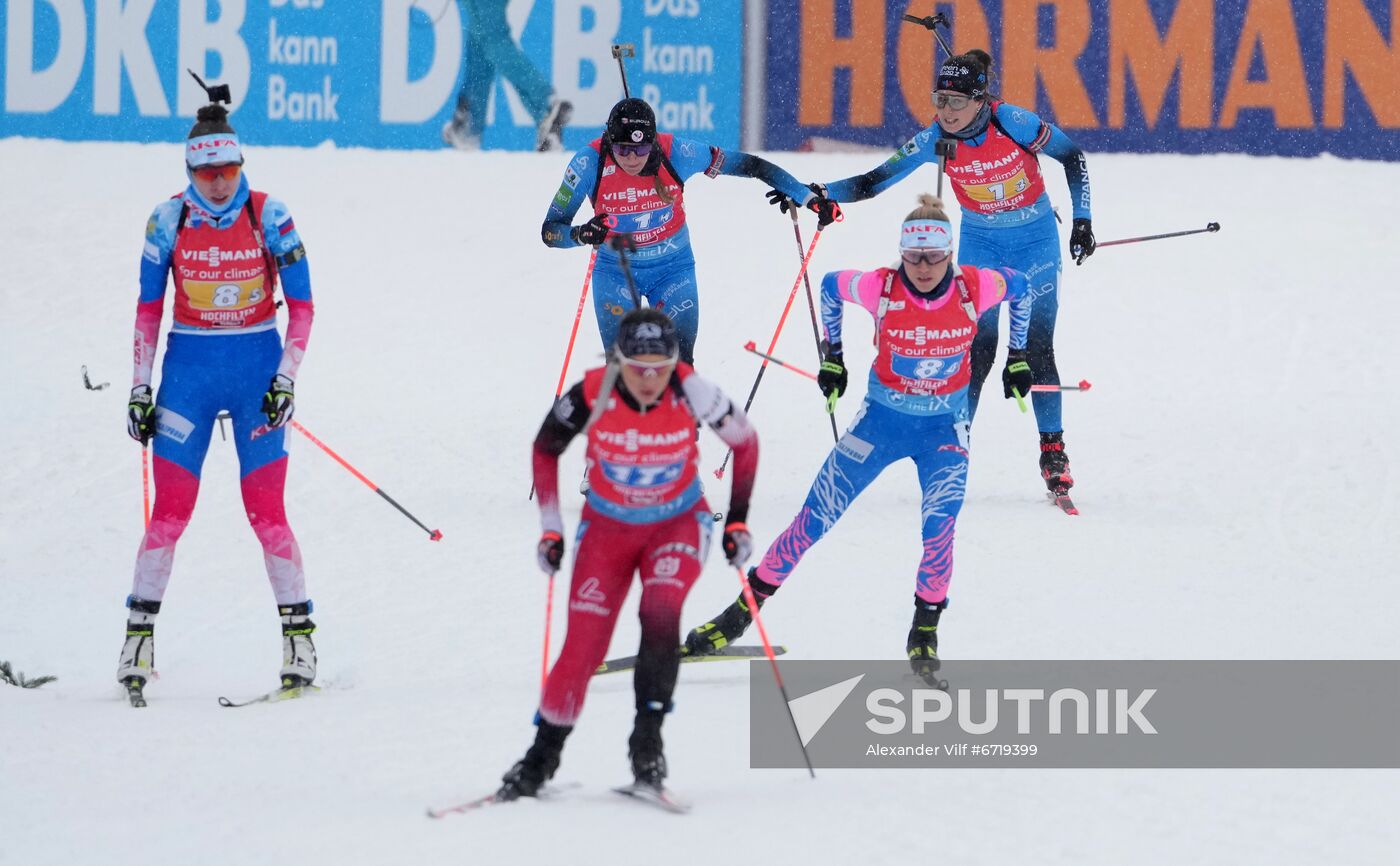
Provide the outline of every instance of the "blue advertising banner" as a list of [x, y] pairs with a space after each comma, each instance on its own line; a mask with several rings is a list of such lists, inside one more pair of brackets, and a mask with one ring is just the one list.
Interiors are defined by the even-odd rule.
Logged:
[[537, 119], [552, 92], [575, 105], [574, 122], [565, 133], [565, 147], [575, 149], [595, 137], [622, 89], [610, 45], [631, 42], [637, 55], [627, 63], [632, 92], [654, 104], [662, 127], [727, 147], [740, 144], [742, 0], [289, 0], [0, 0], [4, 49], [0, 62], [0, 134], [83, 140], [178, 140], [186, 134], [205, 94], [184, 70], [193, 69], [209, 82], [230, 83], [235, 101], [231, 121], [245, 139], [262, 144], [442, 148], [442, 125], [452, 117], [460, 91], [472, 95], [471, 113], [480, 113], [482, 146], [532, 150]]
[[934, 36], [924, 27], [902, 21], [905, 14], [923, 17], [941, 12], [951, 20], [951, 34], [941, 30], [955, 51], [981, 47], [991, 53], [999, 96], [1058, 124], [1088, 151], [1209, 152], [1304, 155], [1323, 153], [1400, 161], [1400, 3], [1395, 0], [850, 0], [769, 0], [765, 147], [797, 150], [825, 140], [894, 147], [933, 121]]

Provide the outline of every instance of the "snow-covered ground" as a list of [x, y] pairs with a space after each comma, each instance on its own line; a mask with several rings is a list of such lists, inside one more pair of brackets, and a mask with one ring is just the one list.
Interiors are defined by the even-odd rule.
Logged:
[[[685, 819], [623, 803], [606, 789], [624, 780], [632, 685], [625, 676], [597, 680], [558, 779], [584, 783], [565, 797], [430, 823], [422, 810], [486, 792], [530, 742], [546, 583], [536, 570], [527, 449], [553, 389], [588, 255], [544, 249], [537, 229], [564, 162], [539, 155], [249, 149], [249, 179], [288, 201], [310, 252], [318, 315], [298, 387], [298, 419], [446, 538], [437, 545], [303, 439], [293, 436], [288, 501], [318, 612], [322, 697], [228, 712], [214, 697], [253, 695], [275, 684], [280, 638], [258, 546], [242, 514], [233, 447], [216, 439], [159, 624], [159, 672], [146, 711], [132, 711], [112, 680], [141, 520], [140, 451], [123, 432], [140, 236], [151, 207], [185, 183], [177, 145], [75, 144], [0, 140], [0, 367], [7, 396], [0, 426], [0, 659], [60, 680], [33, 692], [0, 686], [0, 864], [241, 864], [283, 858], [309, 864], [510, 862], [983, 863], [1376, 863], [1400, 846], [1396, 771], [1206, 771], [942, 770], [797, 772], [748, 770], [747, 672], [742, 664], [685, 667], [667, 734], [673, 784], [697, 804]], [[1043, 503], [1033, 420], [997, 396], [979, 416], [943, 651], [962, 658], [1397, 658], [1400, 483], [1394, 446], [1400, 257], [1387, 190], [1400, 184], [1400, 166], [1333, 159], [1090, 155], [1100, 240], [1223, 223], [1222, 233], [1104, 250], [1064, 275], [1057, 354], [1064, 380], [1091, 379], [1094, 391], [1064, 400], [1081, 517], [1070, 519]], [[764, 616], [794, 658], [899, 658], [918, 556], [918, 492], [912, 466], [897, 466], [872, 486]], [[798, 266], [791, 228], [750, 181], [696, 178], [686, 187], [703, 301], [699, 367], [742, 400], [757, 366], [741, 345], [770, 336]], [[751, 525], [762, 546], [792, 517], [830, 443], [814, 386], [776, 368], [767, 374], [752, 413], [764, 444]], [[928, 168], [824, 233], [812, 270], [876, 266], [893, 260], [898, 221], [936, 180]], [[716, 551], [686, 610], [687, 628], [729, 602], [738, 584]], [[872, 166], [869, 155], [775, 155], [800, 178], [831, 180]], [[777, 354], [814, 367], [805, 302], [800, 298]], [[864, 369], [869, 319], [849, 314], [848, 360]], [[590, 306], [570, 379], [599, 357]], [[635, 651], [636, 620], [624, 612], [612, 654]], [[839, 420], [850, 420], [865, 378], [855, 374]], [[1048, 162], [1052, 197], [1067, 202], [1060, 170]], [[578, 478], [581, 447], [575, 443], [561, 477]], [[110, 389], [85, 391], [80, 366]], [[706, 473], [723, 452], [706, 436]]]

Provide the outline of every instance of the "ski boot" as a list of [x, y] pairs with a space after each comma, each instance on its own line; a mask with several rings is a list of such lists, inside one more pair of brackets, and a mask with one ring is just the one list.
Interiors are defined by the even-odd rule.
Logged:
[[1051, 494], [1059, 494], [1067, 492], [1074, 484], [1070, 470], [1068, 457], [1064, 445], [1062, 432], [1043, 433], [1040, 436], [1040, 450], [1039, 464], [1042, 476]]
[[536, 150], [540, 152], [563, 149], [562, 138], [562, 130], [570, 121], [573, 111], [573, 105], [568, 101], [552, 96], [547, 113], [537, 124], [537, 143]]
[[636, 785], [660, 790], [667, 775], [667, 764], [664, 756], [661, 732], [665, 711], [647, 708], [638, 710], [635, 718], [634, 729], [629, 739], [629, 757]]
[[[741, 592], [738, 598], [715, 618], [690, 631], [682, 648], [682, 655], [700, 656], [713, 654], [742, 636], [752, 622], [752, 614]], [[759, 580], [755, 567], [748, 570], [748, 581], [760, 609], [776, 588]]]
[[162, 602], [138, 599], [134, 595], [128, 597], [126, 604], [129, 610], [125, 641], [120, 654], [117, 680], [127, 689], [132, 706], [143, 707], [145, 703], [142, 691], [146, 683], [154, 674], [154, 623]]
[[282, 626], [283, 666], [280, 673], [283, 690], [299, 688], [311, 685], [316, 676], [317, 658], [311, 635], [316, 627], [309, 617], [313, 603], [309, 600], [295, 604], [278, 606]]
[[947, 599], [933, 604], [923, 600], [916, 595], [914, 619], [906, 642], [906, 652], [913, 672], [931, 685], [939, 687], [941, 681], [935, 676], [941, 665], [937, 652], [937, 628], [942, 611], [947, 607]]
[[464, 101], [459, 100], [451, 119], [443, 127], [441, 133], [444, 144], [465, 151], [476, 151], [481, 149], [481, 139], [480, 135], [473, 133], [470, 128], [470, 108]]
[[495, 799], [502, 802], [515, 800], [521, 797], [536, 797], [543, 786], [556, 772], [560, 762], [560, 756], [565, 740], [572, 730], [571, 726], [554, 725], [541, 718], [538, 723], [535, 741], [525, 754], [502, 778], [503, 783], [495, 795]]

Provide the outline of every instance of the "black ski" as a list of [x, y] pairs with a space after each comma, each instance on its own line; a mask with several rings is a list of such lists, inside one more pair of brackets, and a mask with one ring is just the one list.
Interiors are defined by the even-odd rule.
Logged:
[[[765, 657], [766, 653], [761, 646], [744, 645], [740, 646], [730, 645], [720, 649], [714, 653], [705, 655], [682, 655], [680, 661], [684, 663], [750, 659]], [[595, 670], [595, 675], [607, 674], [634, 669], [638, 659], [637, 655], [606, 660]], [[773, 646], [774, 655], [784, 655], [787, 651], [783, 645]]]
[[143, 691], [144, 687], [144, 681], [135, 677], [129, 677], [124, 682], [128, 699], [132, 707], [139, 708], [147, 707], [147, 703], [144, 697]]
[[244, 707], [259, 703], [272, 703], [295, 699], [315, 694], [321, 691], [320, 687], [313, 685], [298, 685], [300, 686], [280, 687], [272, 691], [247, 700], [235, 701], [221, 695], [218, 699], [219, 706], [229, 708]]
[[639, 782], [628, 785], [611, 789], [616, 793], [638, 801], [648, 803], [664, 810], [676, 814], [684, 814], [690, 811], [690, 804], [676, 796], [672, 791], [661, 785], [654, 786]]
[[[454, 805], [438, 808], [429, 807], [426, 811], [428, 818], [439, 819], [451, 814], [462, 814], [492, 805], [516, 802], [518, 800], [507, 800], [499, 799], [496, 792], [488, 795], [470, 800]], [[541, 789], [535, 798], [545, 800], [552, 799], [564, 791], [580, 787], [580, 783], [571, 782], [558, 785], [551, 785]]]

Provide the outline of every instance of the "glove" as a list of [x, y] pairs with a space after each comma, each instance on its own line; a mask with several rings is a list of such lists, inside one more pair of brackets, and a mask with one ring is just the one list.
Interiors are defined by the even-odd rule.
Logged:
[[263, 397], [261, 409], [268, 417], [268, 426], [275, 429], [283, 426], [290, 420], [294, 412], [293, 380], [282, 374], [277, 374], [271, 379], [269, 387]]
[[127, 421], [128, 433], [130, 437], [144, 446], [152, 437], [155, 431], [154, 414], [154, 399], [149, 385], [140, 385], [132, 388], [129, 399]]
[[542, 572], [552, 576], [558, 571], [563, 558], [564, 550], [564, 543], [560, 533], [552, 531], [547, 531], [542, 534], [537, 546], [537, 560]]
[[726, 525], [722, 538], [722, 547], [728, 562], [731, 566], [740, 567], [749, 559], [753, 551], [753, 544], [752, 537], [745, 523], [741, 522], [734, 522]]
[[769, 204], [778, 206], [781, 212], [785, 214], [790, 210], [796, 207], [795, 202], [780, 191], [776, 189], [772, 189], [765, 193]]
[[815, 195], [806, 206], [817, 214], [819, 229], [823, 229], [831, 223], [842, 219], [842, 212], [838, 204], [826, 196], [827, 189], [825, 185], [818, 183], [808, 185]]
[[609, 233], [609, 217], [605, 214], [597, 214], [586, 223], [573, 227], [570, 232], [570, 236], [576, 243], [596, 246], [603, 243]]
[[848, 376], [844, 363], [840, 343], [829, 346], [823, 358], [818, 377], [818, 384], [823, 394], [827, 397], [828, 411], [834, 411], [836, 400], [839, 396], [843, 395], [848, 383]]
[[1032, 371], [1026, 360], [1026, 350], [1009, 350], [1007, 362], [1002, 374], [1005, 398], [1010, 399], [1015, 395], [1023, 398], [1029, 395], [1032, 383]]
[[1081, 265], [1085, 259], [1092, 255], [1096, 248], [1096, 243], [1092, 229], [1091, 219], [1075, 218], [1073, 222], [1069, 245], [1071, 257], [1075, 260], [1076, 265]]

